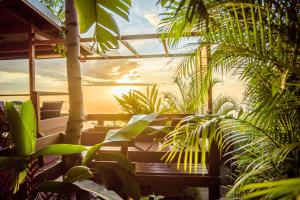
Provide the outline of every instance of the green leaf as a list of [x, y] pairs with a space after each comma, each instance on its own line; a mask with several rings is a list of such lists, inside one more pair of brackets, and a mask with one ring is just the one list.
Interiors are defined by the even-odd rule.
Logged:
[[[97, 163], [96, 168], [97, 168], [99, 173], [103, 177], [105, 182], [113, 177], [118, 178], [115, 180], [110, 180], [108, 181], [115, 183], [113, 182], [121, 183], [121, 188], [112, 188], [115, 190], [119, 193], [127, 194], [130, 197], [134, 199], [139, 199], [141, 195], [141, 192], [138, 184], [136, 180], [134, 175], [131, 172], [120, 166], [110, 163], [100, 162], [102, 163]], [[105, 173], [107, 174], [113, 173], [112, 175], [106, 176], [105, 177]], [[103, 171], [105, 172], [104, 174], [100, 173]]]
[[88, 180], [84, 180], [82, 181], [78, 181], [74, 183], [74, 184], [82, 189], [87, 191], [92, 192], [105, 200], [122, 200], [122, 199], [118, 194], [111, 190], [107, 190], [104, 185], [100, 185], [92, 181]]
[[42, 149], [30, 155], [30, 156], [35, 157], [43, 155], [63, 155], [80, 153], [87, 150], [85, 146], [80, 145], [66, 144], [52, 144], [54, 145], [49, 145], [49, 146]]
[[96, 155], [95, 154], [94, 158], [100, 160], [107, 160], [105, 159], [113, 160], [117, 161], [119, 165], [132, 173], [136, 172], [135, 171], [135, 168], [133, 164], [131, 162], [127, 157], [120, 153], [101, 153]]
[[76, 0], [75, 3], [76, 8], [78, 15], [80, 28], [80, 32], [83, 33], [87, 32], [96, 21], [96, 1], [94, 0]]
[[21, 119], [25, 127], [27, 133], [31, 138], [31, 145], [32, 151], [35, 151], [36, 141], [36, 130], [37, 132], [36, 125], [36, 119], [35, 110], [33, 105], [31, 101], [29, 100], [30, 101], [25, 101], [20, 108], [20, 113]]
[[82, 161], [82, 165], [86, 165], [89, 161], [93, 159], [93, 157], [97, 151], [101, 148], [102, 144], [103, 143], [98, 143], [100, 144], [97, 144], [89, 148], [86, 154], [83, 158]]
[[97, 6], [97, 22], [101, 24], [103, 26], [114, 32], [115, 34], [119, 35], [120, 33], [119, 29], [116, 23], [111, 14], [107, 12], [102, 8], [99, 6]]
[[64, 181], [67, 182], [72, 183], [76, 181], [85, 180], [93, 177], [93, 174], [88, 167], [84, 166], [76, 166], [69, 169], [64, 178]]
[[145, 115], [134, 115], [130, 120], [128, 123], [128, 125], [120, 129], [112, 130], [110, 130], [107, 134], [103, 143], [106, 143], [118, 141], [129, 141], [133, 139], [144, 131], [150, 123], [154, 121], [159, 114], [160, 113], [151, 113], [153, 114]]
[[[17, 157], [18, 156], [25, 156], [31, 153], [32, 153], [33, 149], [33, 147], [32, 149], [34, 143], [32, 135], [28, 133], [25, 125], [21, 118], [20, 114], [19, 114], [12, 103], [7, 102], [5, 106], [5, 107], [7, 113], [7, 117], [10, 127], [10, 132], [13, 144], [14, 142], [16, 146], [15, 148]], [[24, 116], [30, 114], [27, 114], [23, 113]], [[27, 110], [27, 109], [28, 108], [24, 109]]]
[[[97, 3], [103, 7], [104, 7], [110, 11], [113, 12], [119, 16], [127, 20], [127, 21], [129, 20], [128, 15], [129, 11], [129, 7], [130, 5], [125, 2], [121, 0], [113, 0], [115, 1], [107, 0], [97, 0]], [[132, 1], [127, 0], [127, 3], [129, 3]]]

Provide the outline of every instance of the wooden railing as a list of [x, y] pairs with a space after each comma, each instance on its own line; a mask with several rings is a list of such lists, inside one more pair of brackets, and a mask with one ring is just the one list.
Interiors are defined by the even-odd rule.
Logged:
[[[65, 131], [68, 118], [65, 114], [60, 117], [43, 120], [41, 120], [41, 114], [40, 110], [41, 102], [41, 97], [50, 96], [65, 96], [69, 94], [65, 92], [53, 92], [37, 91], [35, 92], [34, 92], [31, 98], [34, 105], [37, 119], [37, 125], [38, 133], [42, 136], [44, 136], [56, 133], [60, 133]], [[19, 94], [0, 94], [0, 98], [3, 97], [30, 97], [30, 94], [21, 93]]]
[[[160, 194], [170, 196], [180, 193], [183, 187], [209, 187], [209, 200], [219, 199], [220, 195], [220, 168], [221, 164], [219, 151], [216, 143], [213, 142], [210, 152], [206, 152], [206, 161], [205, 174], [203, 175], [201, 170], [195, 174], [188, 174], [180, 170], [176, 169], [177, 162], [178, 157], [174, 157], [174, 161], [170, 164], [166, 166], [161, 159], [166, 152], [159, 152], [153, 148], [154, 139], [159, 140], [163, 138], [167, 133], [162, 132], [151, 136], [144, 134], [147, 130], [144, 133], [137, 137], [133, 140], [129, 142], [120, 142], [110, 143], [107, 148], [103, 147], [101, 148], [100, 152], [104, 152], [119, 151], [126, 155], [135, 165], [137, 179], [141, 187], [143, 194], [152, 193]], [[105, 122], [118, 121], [126, 122], [134, 115], [128, 114], [90, 114], [86, 116], [86, 121], [94, 121], [98, 122], [93, 128], [83, 131], [81, 138], [82, 144], [90, 146], [103, 141], [107, 132], [111, 129], [120, 128], [115, 126], [105, 126]], [[164, 114], [159, 116], [157, 120], [150, 125], [165, 125], [168, 121], [169, 128], [173, 129], [182, 118], [191, 115], [189, 114]], [[198, 155], [198, 159], [201, 160], [201, 151]], [[140, 144], [145, 144], [149, 146], [140, 146]], [[199, 164], [198, 169], [203, 167]]]

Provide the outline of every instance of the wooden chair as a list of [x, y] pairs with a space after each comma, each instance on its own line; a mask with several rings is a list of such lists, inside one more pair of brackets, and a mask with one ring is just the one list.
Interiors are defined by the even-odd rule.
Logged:
[[46, 119], [53, 118], [61, 116], [61, 111], [63, 103], [63, 101], [44, 101], [40, 110], [41, 114], [41, 120]]

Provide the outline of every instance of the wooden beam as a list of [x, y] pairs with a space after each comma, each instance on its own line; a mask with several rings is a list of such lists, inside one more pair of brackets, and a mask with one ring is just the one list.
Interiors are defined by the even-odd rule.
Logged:
[[[81, 60], [96, 60], [115, 59], [135, 59], [138, 57], [134, 56], [108, 56], [108, 58], [106, 58], [99, 56], [91, 56], [87, 57], [81, 57]], [[149, 54], [147, 55], [139, 55], [138, 59], [139, 58], [162, 58], [166, 57], [166, 54]], [[193, 54], [189, 53], [179, 53], [177, 54], [169, 54], [168, 57], [183, 57], [190, 56]]]
[[131, 46], [128, 42], [124, 40], [120, 40], [121, 43], [130, 51], [134, 54], [136, 58], [139, 58], [140, 56], [136, 50], [135, 51], [134, 47]]
[[[164, 36], [164, 34], [140, 34], [138, 35], [128, 35], [116, 36], [114, 37], [118, 40], [135, 40], [152, 39], [156, 39], [163, 38]], [[41, 45], [58, 44], [63, 44], [65, 43], [64, 39], [54, 39], [52, 40], [37, 40], [35, 41], [35, 45]], [[80, 38], [80, 42], [84, 43], [89, 42], [95, 42], [95, 39], [93, 38]], [[200, 34], [193, 32], [191, 33], [180, 37], [195, 37]], [[174, 36], [170, 35], [169, 36], [165, 36], [165, 38], [170, 38]]]
[[167, 57], [169, 57], [169, 52], [167, 44], [165, 40], [166, 39], [163, 39], [161, 40], [163, 45], [166, 56]]
[[[29, 51], [28, 44], [24, 43], [3, 43], [5, 44], [1, 44], [0, 53], [12, 53], [23, 52], [27, 52]], [[37, 51], [42, 50], [53, 50], [54, 48], [53, 46], [47, 45], [48, 46], [44, 45], [43, 46], [39, 46], [35, 47], [36, 52]]]

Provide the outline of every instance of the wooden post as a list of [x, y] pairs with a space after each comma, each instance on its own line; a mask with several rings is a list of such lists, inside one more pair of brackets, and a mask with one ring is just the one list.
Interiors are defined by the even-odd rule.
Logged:
[[32, 24], [29, 25], [28, 40], [28, 50], [29, 68], [29, 78], [30, 96], [33, 101], [33, 93], [35, 90], [35, 44], [34, 46], [35, 33], [34, 28]]
[[[220, 185], [221, 187], [220, 172], [221, 163], [220, 160], [220, 152], [218, 146], [218, 144], [214, 141], [213, 140], [209, 154], [209, 156], [208, 175], [216, 178], [216, 179], [209, 187], [209, 200], [213, 200], [221, 198], [220, 197]], [[210, 83], [208, 90], [207, 109], [207, 113], [212, 115], [213, 111], [213, 102], [212, 83]], [[206, 46], [207, 66], [207, 71], [209, 71], [209, 64], [210, 60], [211, 50], [209, 46]], [[212, 81], [212, 76], [211, 79]]]
[[35, 109], [36, 117], [37, 132], [39, 133], [40, 123], [40, 103], [39, 99], [40, 99], [39, 95], [36, 91], [35, 84], [35, 46], [34, 42], [35, 38], [35, 32], [34, 27], [31, 22], [29, 25], [28, 38], [28, 50], [29, 70], [29, 86], [30, 98], [33, 103]]

